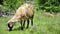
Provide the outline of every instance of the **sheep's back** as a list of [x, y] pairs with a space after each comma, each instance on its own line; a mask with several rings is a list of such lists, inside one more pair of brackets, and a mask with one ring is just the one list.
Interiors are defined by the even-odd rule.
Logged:
[[24, 5], [18, 8], [15, 15], [18, 17], [19, 16], [21, 16], [21, 20], [25, 20], [28, 19], [34, 15], [34, 12], [33, 7], [34, 6], [28, 4]]

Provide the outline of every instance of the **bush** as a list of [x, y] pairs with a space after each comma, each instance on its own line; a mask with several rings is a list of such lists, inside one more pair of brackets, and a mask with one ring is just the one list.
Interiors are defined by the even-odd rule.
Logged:
[[41, 11], [42, 10], [46, 10], [46, 12], [55, 13], [56, 13], [60, 12], [60, 7], [58, 6], [48, 6], [50, 7], [44, 6], [40, 6]]
[[[48, 10], [46, 11], [51, 13], [52, 12], [56, 13], [60, 12], [60, 7], [59, 9], [60, 4], [60, 0], [32, 0], [36, 3], [34, 4], [36, 9], [37, 10], [41, 10], [39, 9], [46, 10]], [[7, 11], [12, 12], [10, 11], [15, 10], [24, 3], [25, 3], [26, 0], [8, 0], [4, 0], [3, 5], [6, 7]], [[28, 1], [30, 0], [27, 0]]]
[[3, 4], [8, 10], [9, 11], [16, 10], [20, 5], [24, 3], [24, 0], [20, 1], [22, 0], [4, 0]]
[[35, 0], [35, 5], [39, 7], [36, 7], [40, 10], [41, 9], [42, 10], [46, 10], [48, 12], [52, 13], [52, 12], [56, 13], [60, 12], [60, 0]]
[[1, 5], [0, 6], [0, 16], [5, 15], [7, 15], [8, 11], [7, 8]]

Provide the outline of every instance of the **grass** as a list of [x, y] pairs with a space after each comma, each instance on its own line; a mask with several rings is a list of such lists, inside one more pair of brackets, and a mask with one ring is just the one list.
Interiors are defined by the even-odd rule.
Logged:
[[60, 34], [60, 16], [55, 16], [54, 18], [41, 15], [44, 13], [41, 11], [38, 12], [35, 12], [34, 19], [34, 25], [35, 26], [31, 27], [31, 23], [30, 22], [29, 28], [24, 30], [25, 31], [20, 30], [20, 23], [16, 23], [14, 26], [12, 31], [10, 32], [8, 31], [7, 26], [7, 21], [12, 18], [9, 16], [6, 18], [0, 18], [0, 34]]

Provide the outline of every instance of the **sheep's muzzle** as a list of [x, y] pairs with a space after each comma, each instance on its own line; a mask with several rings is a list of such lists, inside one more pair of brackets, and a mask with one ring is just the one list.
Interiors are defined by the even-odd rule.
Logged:
[[14, 22], [9, 22], [8, 25], [8, 30], [11, 31], [12, 31], [13, 23]]

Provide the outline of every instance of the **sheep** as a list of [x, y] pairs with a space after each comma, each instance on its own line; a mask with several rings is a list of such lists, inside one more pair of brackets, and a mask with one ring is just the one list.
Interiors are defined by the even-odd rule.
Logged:
[[[20, 22], [21, 23], [21, 27], [22, 31], [25, 26], [25, 21], [27, 21], [27, 27], [26, 28], [30, 27], [29, 26], [29, 20], [31, 20], [31, 24], [33, 27], [33, 21], [34, 13], [34, 9], [33, 5], [29, 3], [26, 3], [24, 4], [17, 9], [15, 15], [7, 22], [8, 24], [8, 30], [11, 31], [12, 31], [13, 26], [16, 22]], [[23, 25], [22, 23], [23, 21]]]

